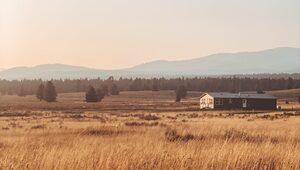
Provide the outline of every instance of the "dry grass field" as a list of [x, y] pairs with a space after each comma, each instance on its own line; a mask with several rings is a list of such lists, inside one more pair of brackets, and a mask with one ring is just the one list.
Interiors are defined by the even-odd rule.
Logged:
[[282, 99], [287, 100], [285, 99], [292, 101], [297, 101], [297, 97], [300, 96], [300, 89], [291, 89], [287, 90], [279, 90], [267, 92], [269, 93], [279, 98], [280, 99]]
[[52, 103], [39, 102], [34, 96], [21, 97], [13, 96], [0, 96], [0, 169], [300, 169], [300, 120], [299, 103], [293, 102], [287, 105], [279, 102], [284, 110], [278, 111], [199, 111], [198, 106], [198, 92], [191, 92], [188, 98], [181, 103], [174, 103], [174, 94], [170, 91], [162, 92], [124, 92], [120, 95], [106, 97], [102, 103], [87, 104], [83, 101], [84, 93], [59, 95], [58, 102]]

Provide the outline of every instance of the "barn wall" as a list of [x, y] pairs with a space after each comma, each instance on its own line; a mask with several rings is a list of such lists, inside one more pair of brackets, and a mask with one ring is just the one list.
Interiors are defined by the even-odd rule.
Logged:
[[221, 98], [219, 99], [223, 100], [223, 105], [217, 105], [217, 102], [218, 98], [215, 98], [214, 103], [214, 108], [217, 109], [249, 109], [268, 110], [275, 110], [277, 107], [277, 100], [275, 99], [247, 99], [247, 107], [245, 108], [242, 107], [242, 98], [235, 98], [231, 99], [227, 98]]
[[214, 98], [211, 96], [207, 94], [203, 96], [200, 100], [200, 109], [209, 108], [214, 109]]
[[247, 99], [247, 109], [256, 109], [271, 110], [275, 110], [277, 107], [277, 100], [275, 99]]
[[[241, 109], [242, 107], [242, 99], [236, 98], [231, 99], [227, 98], [218, 98], [222, 100], [223, 100], [223, 105], [217, 105], [216, 101], [214, 104], [214, 108], [219, 109]], [[217, 99], [216, 97], [215, 102]]]

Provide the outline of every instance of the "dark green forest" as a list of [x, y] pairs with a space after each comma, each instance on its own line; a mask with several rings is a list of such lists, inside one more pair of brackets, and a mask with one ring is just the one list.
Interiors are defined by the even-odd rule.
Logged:
[[[124, 78], [114, 79], [112, 76], [107, 79], [73, 79], [55, 80], [51, 80], [56, 88], [57, 93], [86, 92], [90, 85], [96, 88], [103, 86], [107, 86], [109, 88], [118, 88], [119, 91], [138, 91], [151, 90], [155, 91], [164, 90], [175, 90], [179, 86], [183, 84], [188, 91], [215, 92], [230, 92], [253, 91], [261, 91], [276, 90], [287, 89], [300, 88], [300, 79], [286, 78], [278, 78], [274, 79], [270, 78], [239, 78], [235, 77], [227, 78], [214, 78], [210, 77], [204, 78], [197, 77], [193, 78], [154, 78], [150, 79], [142, 78]], [[36, 80], [15, 80], [11, 81], [5, 80], [0, 80], [0, 91], [2, 95], [29, 95], [36, 94], [38, 87], [45, 82], [40, 79]]]

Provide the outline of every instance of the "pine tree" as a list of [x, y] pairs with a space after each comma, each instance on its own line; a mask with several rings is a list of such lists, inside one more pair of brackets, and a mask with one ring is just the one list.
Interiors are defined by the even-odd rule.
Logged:
[[294, 82], [293, 78], [289, 77], [287, 81], [287, 89], [292, 89], [294, 86]]
[[101, 87], [102, 92], [106, 95], [104, 96], [108, 96], [109, 94], [109, 89], [107, 85], [106, 84], [102, 84]]
[[45, 86], [44, 88], [43, 99], [48, 102], [55, 102], [56, 100], [57, 95], [55, 87], [51, 81], [48, 81]]
[[187, 93], [186, 87], [183, 85], [179, 85], [175, 91], [176, 93], [176, 102], [180, 102], [182, 98], [186, 97]]
[[23, 84], [21, 84], [20, 88], [17, 94], [17, 95], [22, 97], [26, 96]]
[[103, 88], [98, 88], [96, 92], [97, 99], [98, 103], [99, 101], [100, 103], [105, 96], [105, 92], [101, 89]]
[[119, 95], [119, 91], [117, 85], [113, 83], [111, 87], [110, 93], [112, 94], [110, 95]]
[[154, 79], [152, 83], [152, 91], [159, 91], [159, 83], [157, 79]]
[[81, 88], [81, 80], [79, 79], [77, 80], [76, 81], [76, 86], [75, 84], [76, 88], [76, 92], [80, 92]]
[[41, 102], [43, 100], [44, 94], [44, 85], [42, 84], [40, 84], [36, 93], [37, 100], [38, 98]]
[[98, 101], [98, 97], [96, 91], [94, 87], [90, 85], [88, 88], [87, 92], [86, 93], [86, 102], [97, 102]]

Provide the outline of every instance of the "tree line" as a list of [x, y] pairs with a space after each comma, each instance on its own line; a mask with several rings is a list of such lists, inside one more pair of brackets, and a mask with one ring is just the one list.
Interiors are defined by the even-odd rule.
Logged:
[[[275, 79], [267, 78], [239, 78], [235, 77], [227, 78], [214, 78], [210, 77], [204, 78], [197, 77], [193, 78], [173, 78], [169, 79], [163, 78], [154, 78], [150, 79], [142, 78], [137, 78], [133, 79], [129, 78], [124, 78], [114, 79], [112, 76], [107, 79], [77, 79], [51, 80], [51, 82], [55, 88], [57, 93], [85, 92], [92, 87], [97, 91], [97, 89], [101, 89], [106, 96], [109, 93], [117, 94], [121, 91], [138, 91], [151, 90], [155, 91], [162, 90], [176, 90], [182, 84], [187, 91], [216, 92], [229, 92], [252, 91], [259, 91], [278, 90], [287, 89], [300, 88], [300, 79], [286, 78]], [[0, 93], [3, 95], [17, 95], [21, 96], [30, 95], [35, 95], [41, 84], [46, 85], [48, 81], [39, 80], [15, 80], [11, 81], [5, 80], [0, 80]]]

